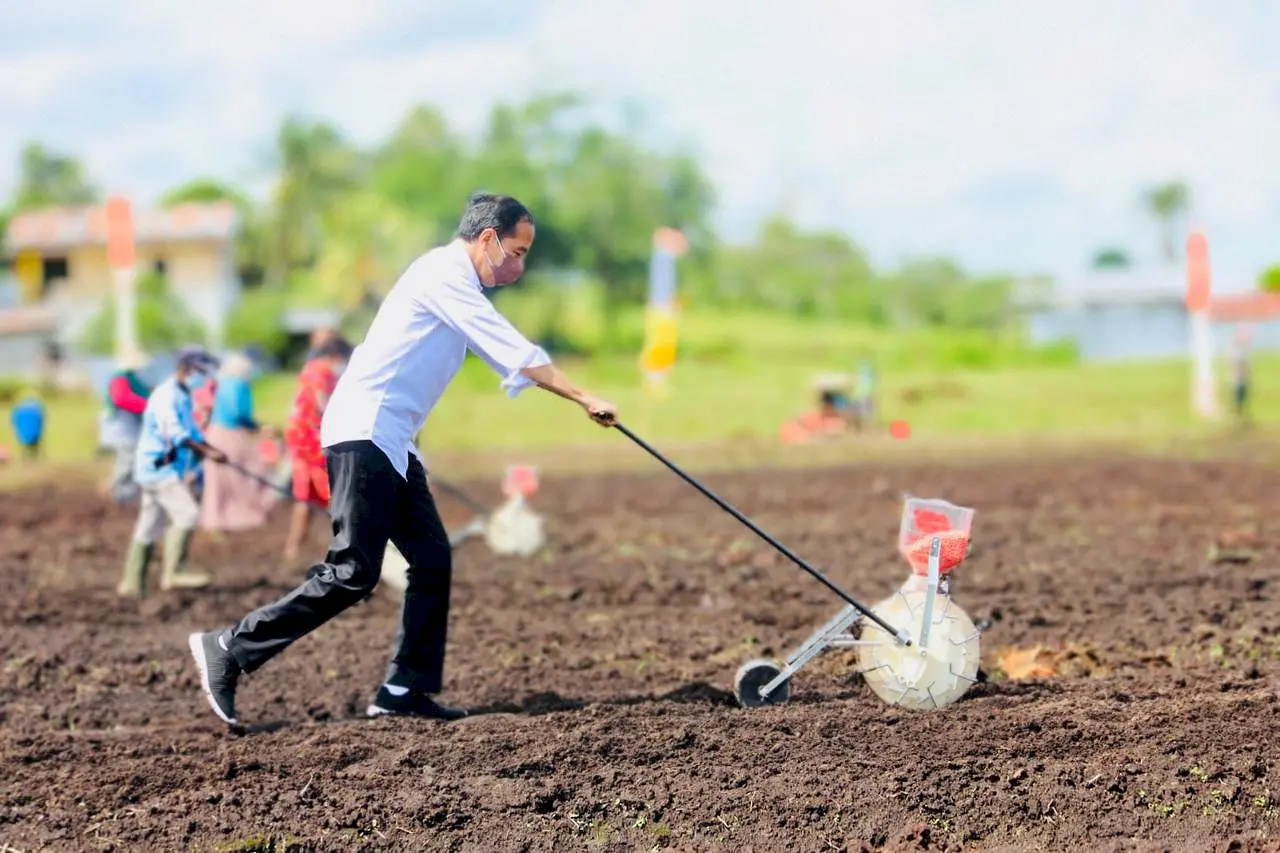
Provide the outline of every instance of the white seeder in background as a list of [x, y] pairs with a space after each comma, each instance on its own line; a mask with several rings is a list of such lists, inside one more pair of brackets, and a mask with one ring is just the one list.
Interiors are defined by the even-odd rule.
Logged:
[[[501, 487], [506, 500], [492, 512], [456, 487], [442, 481], [432, 480], [430, 484], [433, 489], [452, 496], [476, 511], [475, 517], [465, 525], [450, 534], [450, 544], [455, 549], [468, 539], [480, 536], [495, 554], [530, 557], [546, 545], [545, 525], [542, 516], [530, 509], [529, 500], [539, 489], [538, 471], [533, 466], [510, 466], [507, 471]], [[382, 578], [394, 588], [403, 591], [407, 583], [407, 561], [392, 543], [388, 543], [384, 556]]]

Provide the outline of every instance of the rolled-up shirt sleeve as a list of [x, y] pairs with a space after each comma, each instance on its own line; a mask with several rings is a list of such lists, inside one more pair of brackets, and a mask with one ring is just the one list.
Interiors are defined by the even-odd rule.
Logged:
[[470, 350], [483, 360], [502, 377], [501, 386], [509, 397], [514, 397], [534, 383], [520, 372], [527, 368], [549, 365], [552, 361], [544, 349], [529, 341], [493, 305], [486, 297], [468, 282], [456, 280], [435, 281], [423, 289], [422, 297], [426, 305], [441, 321], [464, 337]]
[[128, 379], [124, 376], [116, 376], [109, 384], [109, 395], [111, 400], [118, 408], [131, 413], [141, 415], [146, 407], [146, 399], [132, 390]]

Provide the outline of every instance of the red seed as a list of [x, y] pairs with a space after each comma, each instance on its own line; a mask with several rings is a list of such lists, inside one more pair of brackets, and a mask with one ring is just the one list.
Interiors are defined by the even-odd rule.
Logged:
[[920, 534], [902, 551], [916, 574], [925, 575], [928, 571], [929, 554], [932, 541], [935, 537], [940, 539], [939, 569], [940, 573], [946, 573], [962, 563], [967, 553], [969, 538], [967, 532], [960, 530], [944, 530]]

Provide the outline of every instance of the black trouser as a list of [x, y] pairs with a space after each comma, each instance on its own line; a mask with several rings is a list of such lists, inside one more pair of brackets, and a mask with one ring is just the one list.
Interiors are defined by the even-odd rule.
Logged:
[[451, 583], [451, 546], [428, 487], [422, 462], [410, 455], [406, 480], [399, 475], [383, 452], [369, 440], [337, 444], [325, 450], [331, 493], [332, 538], [326, 560], [310, 568], [306, 582], [281, 598], [246, 615], [226, 638], [226, 645], [244, 672], [252, 672], [297, 640], [346, 609], [369, 596], [379, 579], [387, 542], [392, 541], [408, 563], [407, 582], [395, 651], [388, 672], [388, 681], [420, 692], [435, 693], [441, 690]]

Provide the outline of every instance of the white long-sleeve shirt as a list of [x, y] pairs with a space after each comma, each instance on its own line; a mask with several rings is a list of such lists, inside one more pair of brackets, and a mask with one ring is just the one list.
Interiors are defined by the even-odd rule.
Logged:
[[502, 376], [501, 386], [511, 398], [534, 383], [520, 373], [523, 369], [551, 364], [546, 351], [526, 339], [487, 299], [463, 241], [457, 240], [418, 257], [400, 277], [379, 309], [364, 341], [355, 349], [331, 397], [322, 420], [321, 443], [326, 447], [353, 440], [370, 440], [384, 452], [402, 477], [407, 476], [409, 454], [418, 455], [413, 439], [462, 364], [468, 347]]

